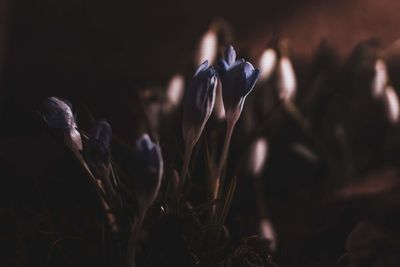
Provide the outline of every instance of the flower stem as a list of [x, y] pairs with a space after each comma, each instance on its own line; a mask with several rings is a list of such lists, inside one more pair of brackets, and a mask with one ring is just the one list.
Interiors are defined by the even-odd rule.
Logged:
[[140, 211], [135, 221], [132, 225], [131, 229], [131, 233], [128, 242], [127, 248], [127, 252], [126, 267], [132, 267], [136, 266], [135, 255], [136, 257], [136, 246], [139, 240], [139, 236], [141, 227], [143, 223], [146, 212], [147, 211]]
[[183, 191], [187, 174], [188, 172], [190, 160], [193, 149], [194, 146], [192, 142], [186, 142], [184, 155], [182, 168], [180, 177], [179, 182], [178, 192], [182, 195]]
[[103, 209], [106, 215], [106, 219], [108, 223], [112, 233], [118, 233], [119, 229], [118, 221], [113, 209], [110, 204], [111, 204], [110, 197], [106, 190], [102, 181], [96, 178], [90, 169], [80, 152], [82, 149], [82, 144], [79, 133], [74, 128], [72, 131], [64, 133], [65, 142], [74, 154], [77, 159], [82, 166], [86, 174], [95, 187], [97, 193], [101, 203]]
[[212, 186], [213, 200], [217, 199], [219, 192], [221, 176], [224, 167], [226, 163], [227, 158], [232, 135], [236, 122], [237, 121], [231, 120], [227, 120], [227, 125], [224, 142], [222, 150], [220, 159], [217, 167], [213, 175], [211, 183]]

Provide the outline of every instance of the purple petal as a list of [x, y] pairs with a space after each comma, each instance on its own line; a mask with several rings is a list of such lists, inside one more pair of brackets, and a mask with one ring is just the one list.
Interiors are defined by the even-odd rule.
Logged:
[[52, 128], [65, 129], [71, 129], [75, 127], [75, 118], [72, 111], [72, 106], [70, 102], [58, 97], [48, 97], [44, 102], [44, 109], [43, 118], [46, 123]]
[[232, 68], [233, 68], [233, 67], [244, 63], [246, 61], [242, 58], [237, 60], [229, 67]]
[[195, 73], [194, 76], [197, 76], [198, 74], [206, 69], [207, 69], [208, 65], [208, 60], [205, 60], [198, 68]]
[[244, 67], [244, 71], [246, 76], [246, 80], [247, 79], [253, 74], [254, 68], [251, 63], [247, 62], [245, 62]]
[[246, 87], [245, 96], [247, 96], [251, 91], [254, 87], [259, 77], [259, 73], [260, 73], [258, 69], [253, 69], [251, 72], [251, 73], [248, 77], [246, 72], [247, 79], [246, 77]]
[[232, 45], [229, 45], [225, 51], [225, 59], [228, 65], [230, 66], [235, 62], [236, 58], [236, 54], [235, 50]]
[[222, 76], [228, 71], [229, 67], [228, 63], [223, 59], [219, 59], [221, 60], [218, 60], [216, 65], [215, 68], [217, 71], [220, 77], [224, 77]]

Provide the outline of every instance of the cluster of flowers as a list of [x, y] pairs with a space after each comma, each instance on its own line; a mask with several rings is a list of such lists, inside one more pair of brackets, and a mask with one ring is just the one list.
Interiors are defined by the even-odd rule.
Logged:
[[[230, 204], [235, 187], [235, 179], [223, 179], [233, 132], [242, 112], [247, 96], [251, 93], [257, 82], [264, 84], [273, 80], [279, 102], [287, 114], [298, 124], [305, 134], [311, 135], [311, 124], [294, 103], [297, 89], [296, 75], [288, 51], [288, 40], [280, 40], [276, 46], [268, 47], [262, 54], [258, 63], [258, 69], [243, 59], [237, 59], [236, 52], [232, 45], [226, 48], [223, 57], [212, 66], [217, 54], [217, 28], [214, 24], [201, 40], [196, 62], [200, 64], [185, 89], [184, 80], [179, 74], [173, 77], [165, 93], [168, 103], [164, 103], [163, 111], [171, 112], [182, 102], [182, 133], [184, 149], [180, 174], [173, 168], [173, 175], [166, 175], [163, 154], [159, 143], [150, 137], [152, 133], [142, 135], [136, 142], [129, 159], [133, 167], [128, 173], [134, 184], [131, 188], [137, 208], [133, 217], [129, 219], [129, 231], [125, 231], [121, 222], [128, 212], [122, 212], [127, 208], [121, 195], [123, 185], [118, 176], [111, 155], [112, 132], [110, 124], [104, 120], [100, 120], [95, 123], [91, 132], [87, 134], [78, 127], [72, 106], [68, 101], [57, 97], [49, 97], [44, 103], [43, 119], [51, 127], [59, 130], [68, 146], [79, 161], [96, 190], [103, 207], [112, 232], [125, 234], [129, 236], [126, 246], [126, 266], [135, 266], [135, 256], [145, 218], [157, 199], [164, 198], [162, 206], [166, 213], [172, 213], [178, 217], [184, 217], [196, 210], [192, 207], [188, 197], [191, 183], [190, 167], [195, 149], [213, 112], [219, 119], [224, 118], [226, 124], [224, 141], [220, 150], [213, 147], [219, 153], [214, 153], [207, 173], [210, 202], [204, 205], [211, 208], [206, 216], [204, 225], [217, 225], [219, 229], [196, 229], [206, 233], [196, 237], [207, 246], [211, 244], [210, 237], [218, 241]], [[379, 57], [375, 57], [368, 81], [372, 96], [385, 104], [387, 121], [394, 124], [400, 120], [399, 98], [390, 81], [385, 61]], [[268, 148], [267, 140], [256, 131], [255, 137], [245, 154], [249, 159], [251, 176], [260, 178]], [[265, 201], [261, 187], [260, 179], [254, 179], [259, 216], [260, 236], [268, 241], [270, 250], [276, 250], [276, 239], [272, 224], [266, 215]], [[310, 161], [317, 161], [319, 156], [305, 146], [298, 145], [293, 148]], [[317, 149], [322, 154], [327, 150], [318, 142], [314, 142]], [[316, 88], [322, 90], [320, 80], [316, 79]], [[163, 184], [167, 195], [173, 195], [173, 197], [162, 195]]]
[[[199, 66], [187, 88], [183, 101], [182, 128], [185, 150], [181, 174], [178, 178], [177, 189], [177, 209], [178, 213], [186, 205], [184, 200], [185, 182], [192, 152], [201, 135], [206, 124], [214, 108], [217, 86], [221, 86], [227, 125], [226, 136], [220, 159], [211, 176], [213, 196], [215, 201], [218, 197], [222, 170], [226, 161], [230, 141], [234, 127], [241, 114], [245, 100], [254, 87], [259, 75], [259, 70], [255, 69], [252, 64], [242, 59], [236, 59], [236, 53], [233, 47], [229, 46], [226, 50], [224, 58], [219, 61], [215, 67], [211, 66], [207, 59]], [[45, 100], [42, 115], [45, 122], [51, 127], [59, 130], [63, 135], [65, 142], [79, 161], [95, 187], [104, 209], [107, 213], [107, 218], [112, 230], [118, 233], [119, 225], [118, 210], [124, 209], [120, 195], [120, 182], [114, 170], [111, 160], [111, 150], [112, 132], [110, 124], [104, 120], [97, 121], [89, 135], [78, 128], [72, 105], [66, 100], [56, 97], [50, 97]], [[135, 266], [135, 250], [139, 237], [140, 230], [147, 210], [151, 207], [158, 195], [163, 180], [163, 157], [159, 145], [151, 140], [148, 134], [144, 134], [137, 140], [132, 157], [137, 167], [132, 171], [135, 180], [134, 193], [138, 209], [135, 219], [131, 226], [131, 232], [127, 247], [127, 266]]]

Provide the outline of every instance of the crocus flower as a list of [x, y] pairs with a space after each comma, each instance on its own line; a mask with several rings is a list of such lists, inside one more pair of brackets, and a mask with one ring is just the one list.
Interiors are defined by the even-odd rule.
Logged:
[[[112, 172], [111, 157], [111, 151], [112, 129], [110, 125], [106, 120], [102, 119], [97, 121], [93, 127], [88, 141], [82, 153], [89, 168], [96, 178], [100, 181], [101, 187], [105, 192], [108, 198], [110, 206], [115, 208], [119, 207], [121, 201], [117, 193], [118, 181]], [[106, 216], [111, 216], [109, 219], [113, 228], [113, 230], [118, 231], [118, 227], [115, 223], [115, 217], [110, 213]]]
[[[245, 61], [242, 59], [236, 60], [236, 52], [232, 46], [228, 46], [225, 52], [225, 57], [218, 62], [218, 70], [222, 85], [222, 95], [225, 111], [225, 115], [227, 122], [226, 134], [220, 158], [218, 164], [213, 171], [210, 182], [213, 200], [217, 198], [219, 193], [221, 174], [226, 161], [232, 135], [235, 125], [241, 114], [246, 97], [252, 91], [259, 76], [259, 70], [254, 68], [250, 63]], [[213, 207], [213, 213], [216, 211]]]
[[192, 146], [197, 142], [200, 137], [205, 125], [211, 114], [214, 106], [217, 83], [217, 72], [209, 65], [207, 60], [199, 66], [187, 89], [183, 104], [183, 136], [186, 143], [190, 142]]
[[76, 128], [77, 127], [74, 115], [72, 111], [72, 105], [66, 100], [56, 97], [50, 97], [45, 100], [43, 104], [44, 110], [42, 114], [43, 120], [51, 127], [56, 129], [60, 129], [63, 131], [66, 144], [74, 153], [80, 159], [80, 155], [79, 153], [82, 149], [82, 142], [81, 137], [79, 133]]
[[110, 124], [105, 120], [98, 120], [92, 129], [90, 137], [87, 146], [85, 147], [84, 154], [87, 161], [90, 166], [96, 168], [100, 168], [109, 164], [110, 160], [110, 145], [112, 137], [112, 130]]
[[225, 52], [225, 57], [218, 62], [218, 69], [222, 84], [222, 92], [226, 116], [228, 120], [232, 119], [236, 122], [240, 116], [246, 98], [251, 91], [252, 91], [259, 76], [259, 70], [254, 68], [252, 64], [242, 59], [236, 60], [236, 53], [233, 47], [229, 46]]
[[74, 128], [76, 125], [74, 116], [72, 110], [72, 105], [66, 100], [56, 97], [49, 97], [43, 102], [44, 111], [42, 114], [44, 120], [50, 127], [58, 129], [63, 129], [68, 130]]
[[[64, 137], [65, 144], [69, 147], [81, 164], [86, 172], [89, 178], [97, 189], [104, 210], [110, 210], [110, 206], [105, 199], [105, 193], [103, 183], [105, 176], [101, 181], [94, 177], [92, 172], [88, 166], [82, 154], [82, 150], [83, 148], [81, 135], [77, 129], [77, 125], [72, 110], [72, 105], [66, 100], [56, 97], [49, 97], [43, 102], [44, 110], [42, 114], [44, 120], [50, 127], [62, 130]], [[89, 142], [93, 148], [93, 144], [94, 140], [100, 140], [104, 145], [108, 143], [108, 149], [109, 147], [109, 138], [111, 138], [111, 132], [108, 138], [106, 137], [105, 130], [100, 128], [107, 127], [108, 123], [102, 121], [98, 127], [92, 134], [93, 138]], [[113, 231], [117, 231], [117, 226], [115, 217], [112, 213], [107, 213], [107, 220]]]
[[135, 248], [139, 239], [140, 230], [146, 213], [148, 209], [157, 197], [161, 184], [163, 173], [163, 160], [160, 148], [157, 144], [152, 142], [150, 138], [147, 134], [143, 134], [136, 142], [135, 148], [134, 165], [135, 184], [134, 185], [135, 194], [138, 204], [138, 213], [136, 218], [131, 227], [131, 233], [128, 241], [127, 250], [127, 266], [135, 266]]
[[135, 193], [139, 203], [139, 207], [143, 209], [147, 209], [154, 201], [158, 194], [161, 184], [162, 177], [163, 173], [163, 160], [160, 148], [157, 144], [152, 142], [150, 138], [147, 134], [143, 134], [137, 141], [135, 147]]
[[179, 189], [182, 190], [187, 172], [192, 151], [194, 146], [199, 139], [206, 123], [212, 113], [215, 101], [217, 82], [217, 73], [215, 69], [209, 65], [207, 60], [198, 67], [198, 68], [187, 89], [183, 103], [183, 116], [182, 121], [183, 136], [185, 143], [185, 149], [183, 163], [181, 173]]

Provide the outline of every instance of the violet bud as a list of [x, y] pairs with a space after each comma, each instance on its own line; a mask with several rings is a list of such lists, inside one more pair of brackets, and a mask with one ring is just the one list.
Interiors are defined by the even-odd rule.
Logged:
[[75, 119], [74, 115], [72, 111], [72, 105], [66, 100], [56, 97], [49, 97], [43, 102], [44, 109], [42, 113], [42, 116], [44, 120], [49, 126], [53, 128], [60, 129], [69, 130], [76, 127]]
[[44, 101], [43, 105], [43, 109], [42, 116], [44, 121], [51, 127], [57, 129], [61, 129], [64, 134], [64, 140], [66, 144], [74, 153], [81, 161], [80, 151], [82, 150], [82, 142], [81, 137], [79, 133], [76, 128], [77, 127], [74, 115], [72, 111], [72, 106], [70, 102], [61, 98], [55, 97], [49, 97]]
[[242, 111], [245, 100], [249, 93], [252, 91], [259, 76], [259, 70], [254, 68], [252, 64], [242, 59], [236, 60], [236, 53], [233, 47], [229, 46], [225, 52], [225, 57], [218, 62], [218, 69], [222, 84], [222, 92], [225, 110], [227, 119], [233, 119], [235, 122], [239, 118]]
[[160, 148], [157, 144], [152, 142], [150, 138], [147, 134], [143, 134], [136, 142], [135, 149], [135, 181], [134, 186], [135, 194], [138, 200], [139, 207], [146, 209], [153, 203], [157, 196], [160, 188], [163, 174], [163, 160]]
[[107, 121], [103, 120], [98, 120], [92, 129], [90, 137], [86, 147], [85, 146], [84, 153], [85, 159], [92, 168], [98, 168], [106, 166], [110, 163], [111, 149], [112, 130], [110, 125]]
[[213, 110], [215, 99], [217, 83], [217, 73], [213, 67], [209, 66], [208, 61], [206, 61], [199, 66], [187, 89], [183, 103], [183, 136], [187, 144], [194, 145], [200, 137], [205, 125], [209, 118]]

